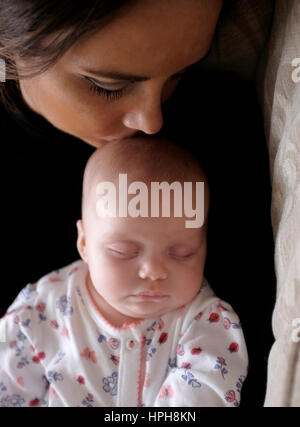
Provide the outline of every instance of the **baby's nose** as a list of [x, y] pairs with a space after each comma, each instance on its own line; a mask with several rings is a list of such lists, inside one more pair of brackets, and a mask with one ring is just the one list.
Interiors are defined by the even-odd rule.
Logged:
[[167, 270], [160, 262], [152, 262], [154, 261], [145, 263], [140, 267], [139, 272], [139, 277], [143, 279], [149, 279], [153, 281], [166, 279], [168, 275]]

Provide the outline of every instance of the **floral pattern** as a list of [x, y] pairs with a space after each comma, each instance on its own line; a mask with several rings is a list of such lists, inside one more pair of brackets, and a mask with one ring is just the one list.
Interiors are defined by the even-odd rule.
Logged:
[[180, 406], [180, 402], [184, 400], [184, 406], [201, 406], [209, 394], [212, 403], [220, 404], [220, 394], [223, 406], [239, 406], [242, 386], [247, 374], [247, 352], [239, 319], [230, 306], [216, 297], [206, 282], [190, 304], [156, 318], [127, 324], [120, 329], [110, 325], [97, 311], [85, 285], [86, 265], [80, 261], [51, 273], [33, 285], [27, 285], [6, 313], [5, 319], [8, 341], [0, 344], [0, 407], [11, 407], [72, 406], [76, 407], [145, 406]]

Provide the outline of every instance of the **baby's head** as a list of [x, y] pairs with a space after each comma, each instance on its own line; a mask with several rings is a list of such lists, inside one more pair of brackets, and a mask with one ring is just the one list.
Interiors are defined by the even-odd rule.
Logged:
[[[78, 233], [77, 247], [82, 258], [89, 266], [89, 289], [105, 317], [115, 325], [120, 326], [125, 322], [145, 318], [155, 317], [177, 308], [192, 300], [199, 290], [202, 282], [206, 253], [206, 231], [209, 197], [207, 181], [205, 175], [196, 159], [183, 148], [161, 138], [147, 136], [110, 143], [95, 151], [89, 160], [84, 173], [82, 205], [82, 220], [77, 221]], [[204, 221], [192, 221], [191, 214], [192, 207], [200, 216], [199, 207]], [[155, 184], [165, 182], [165, 192], [160, 192], [158, 199]], [[173, 187], [176, 193], [168, 190]], [[203, 191], [202, 182], [204, 182], [204, 198]]]

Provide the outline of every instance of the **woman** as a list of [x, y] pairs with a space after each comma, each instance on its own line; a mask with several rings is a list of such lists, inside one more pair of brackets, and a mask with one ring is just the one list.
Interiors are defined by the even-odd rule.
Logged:
[[[96, 147], [113, 140], [131, 136], [139, 131], [149, 134], [157, 133], [162, 126], [161, 104], [171, 96], [182, 73], [205, 56], [208, 52], [222, 4], [222, 0], [208, 0], [152, 1], [87, 1], [75, 9], [71, 1], [49, 2], [37, 1], [24, 4], [24, 12], [18, 2], [1, 5], [2, 34], [2, 55], [8, 62], [7, 78], [18, 78], [22, 95], [27, 105], [34, 111], [44, 117], [57, 128]], [[11, 22], [19, 31], [19, 35], [9, 34], [10, 28], [4, 30], [4, 22]], [[20, 77], [31, 71], [40, 74], [25, 80]], [[27, 30], [24, 38], [24, 25]], [[39, 73], [46, 67], [46, 71]]]
[[[245, 114], [240, 106], [246, 92], [239, 97], [239, 86], [233, 90], [225, 88], [228, 81], [219, 76], [209, 85], [209, 79], [200, 80], [198, 72], [175, 92], [163, 116], [162, 106], [172, 95], [181, 77], [207, 56], [223, 4], [223, 0], [131, 0], [105, 1], [87, 0], [79, 4], [68, 0], [53, 1], [31, 0], [5, 0], [0, 2], [0, 42], [1, 56], [6, 62], [6, 82], [0, 85], [1, 102], [13, 113], [13, 121], [5, 111], [1, 112], [1, 134], [8, 168], [2, 168], [3, 178], [3, 197], [6, 217], [4, 221], [10, 227], [4, 227], [6, 251], [10, 267], [3, 280], [10, 283], [10, 289], [4, 291], [2, 313], [25, 282], [31, 282], [52, 269], [69, 263], [78, 257], [75, 248], [75, 222], [80, 216], [79, 194], [84, 163], [90, 153], [89, 146], [98, 147], [111, 141], [142, 132], [149, 134], [159, 133], [165, 124], [173, 137], [179, 132], [193, 148], [207, 147], [212, 177], [216, 172], [215, 203], [212, 199], [212, 214], [221, 207], [222, 215], [219, 227], [212, 226], [216, 234], [211, 236], [212, 248], [211, 277], [222, 286], [226, 269], [231, 263], [232, 255], [224, 256], [224, 242], [232, 240], [231, 229], [244, 226], [239, 210], [244, 200], [240, 192], [239, 204], [232, 198], [224, 200], [216, 195], [223, 191], [219, 178], [235, 182], [237, 174], [248, 170], [234, 169], [226, 163], [238, 146], [243, 147], [240, 135], [263, 145], [261, 136], [255, 139], [253, 128], [261, 132], [260, 123], [244, 132]], [[244, 289], [251, 285], [253, 278], [250, 273], [243, 280], [243, 289], [239, 285], [239, 279], [246, 269], [248, 244], [242, 258], [239, 249], [235, 255], [235, 263], [240, 269], [226, 286], [230, 286], [238, 304], [243, 300]], [[245, 400], [247, 405], [263, 403], [264, 390], [255, 388], [250, 370], [248, 384], [253, 384]], [[261, 377], [266, 374], [262, 354], [255, 363], [256, 339], [250, 335], [250, 357]], [[251, 299], [241, 303], [245, 321], [249, 318]], [[252, 217], [248, 227], [248, 237], [254, 235], [257, 225]], [[270, 229], [265, 227], [263, 218], [259, 231], [270, 237]], [[268, 174], [263, 165], [261, 174], [256, 174], [257, 181]], [[266, 189], [262, 186], [257, 190], [256, 197], [262, 197]], [[261, 259], [270, 246], [260, 245]], [[249, 154], [249, 166], [256, 155], [255, 150]], [[264, 314], [269, 323], [270, 315], [264, 305]], [[223, 207], [228, 205], [233, 206], [227, 215]], [[194, 144], [195, 135], [204, 144]], [[237, 247], [245, 243], [241, 234], [241, 241], [235, 243]], [[225, 5], [238, 2], [224, 0]], [[218, 138], [225, 143], [216, 146]], [[244, 181], [244, 193], [249, 183]], [[194, 99], [200, 99], [195, 108]], [[73, 242], [67, 237], [73, 233]]]

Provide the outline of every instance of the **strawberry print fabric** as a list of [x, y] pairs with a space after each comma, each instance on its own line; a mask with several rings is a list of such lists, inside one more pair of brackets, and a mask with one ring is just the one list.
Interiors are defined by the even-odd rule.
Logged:
[[1, 321], [7, 341], [0, 343], [0, 407], [78, 407], [195, 406], [239, 406], [242, 386], [247, 374], [248, 355], [239, 319], [229, 304], [217, 298], [205, 279], [197, 296], [188, 304], [158, 318], [147, 319], [125, 324], [120, 328], [115, 328], [105, 320], [94, 303], [86, 285], [87, 265], [81, 260], [47, 275], [34, 284], [29, 284], [22, 290]]

